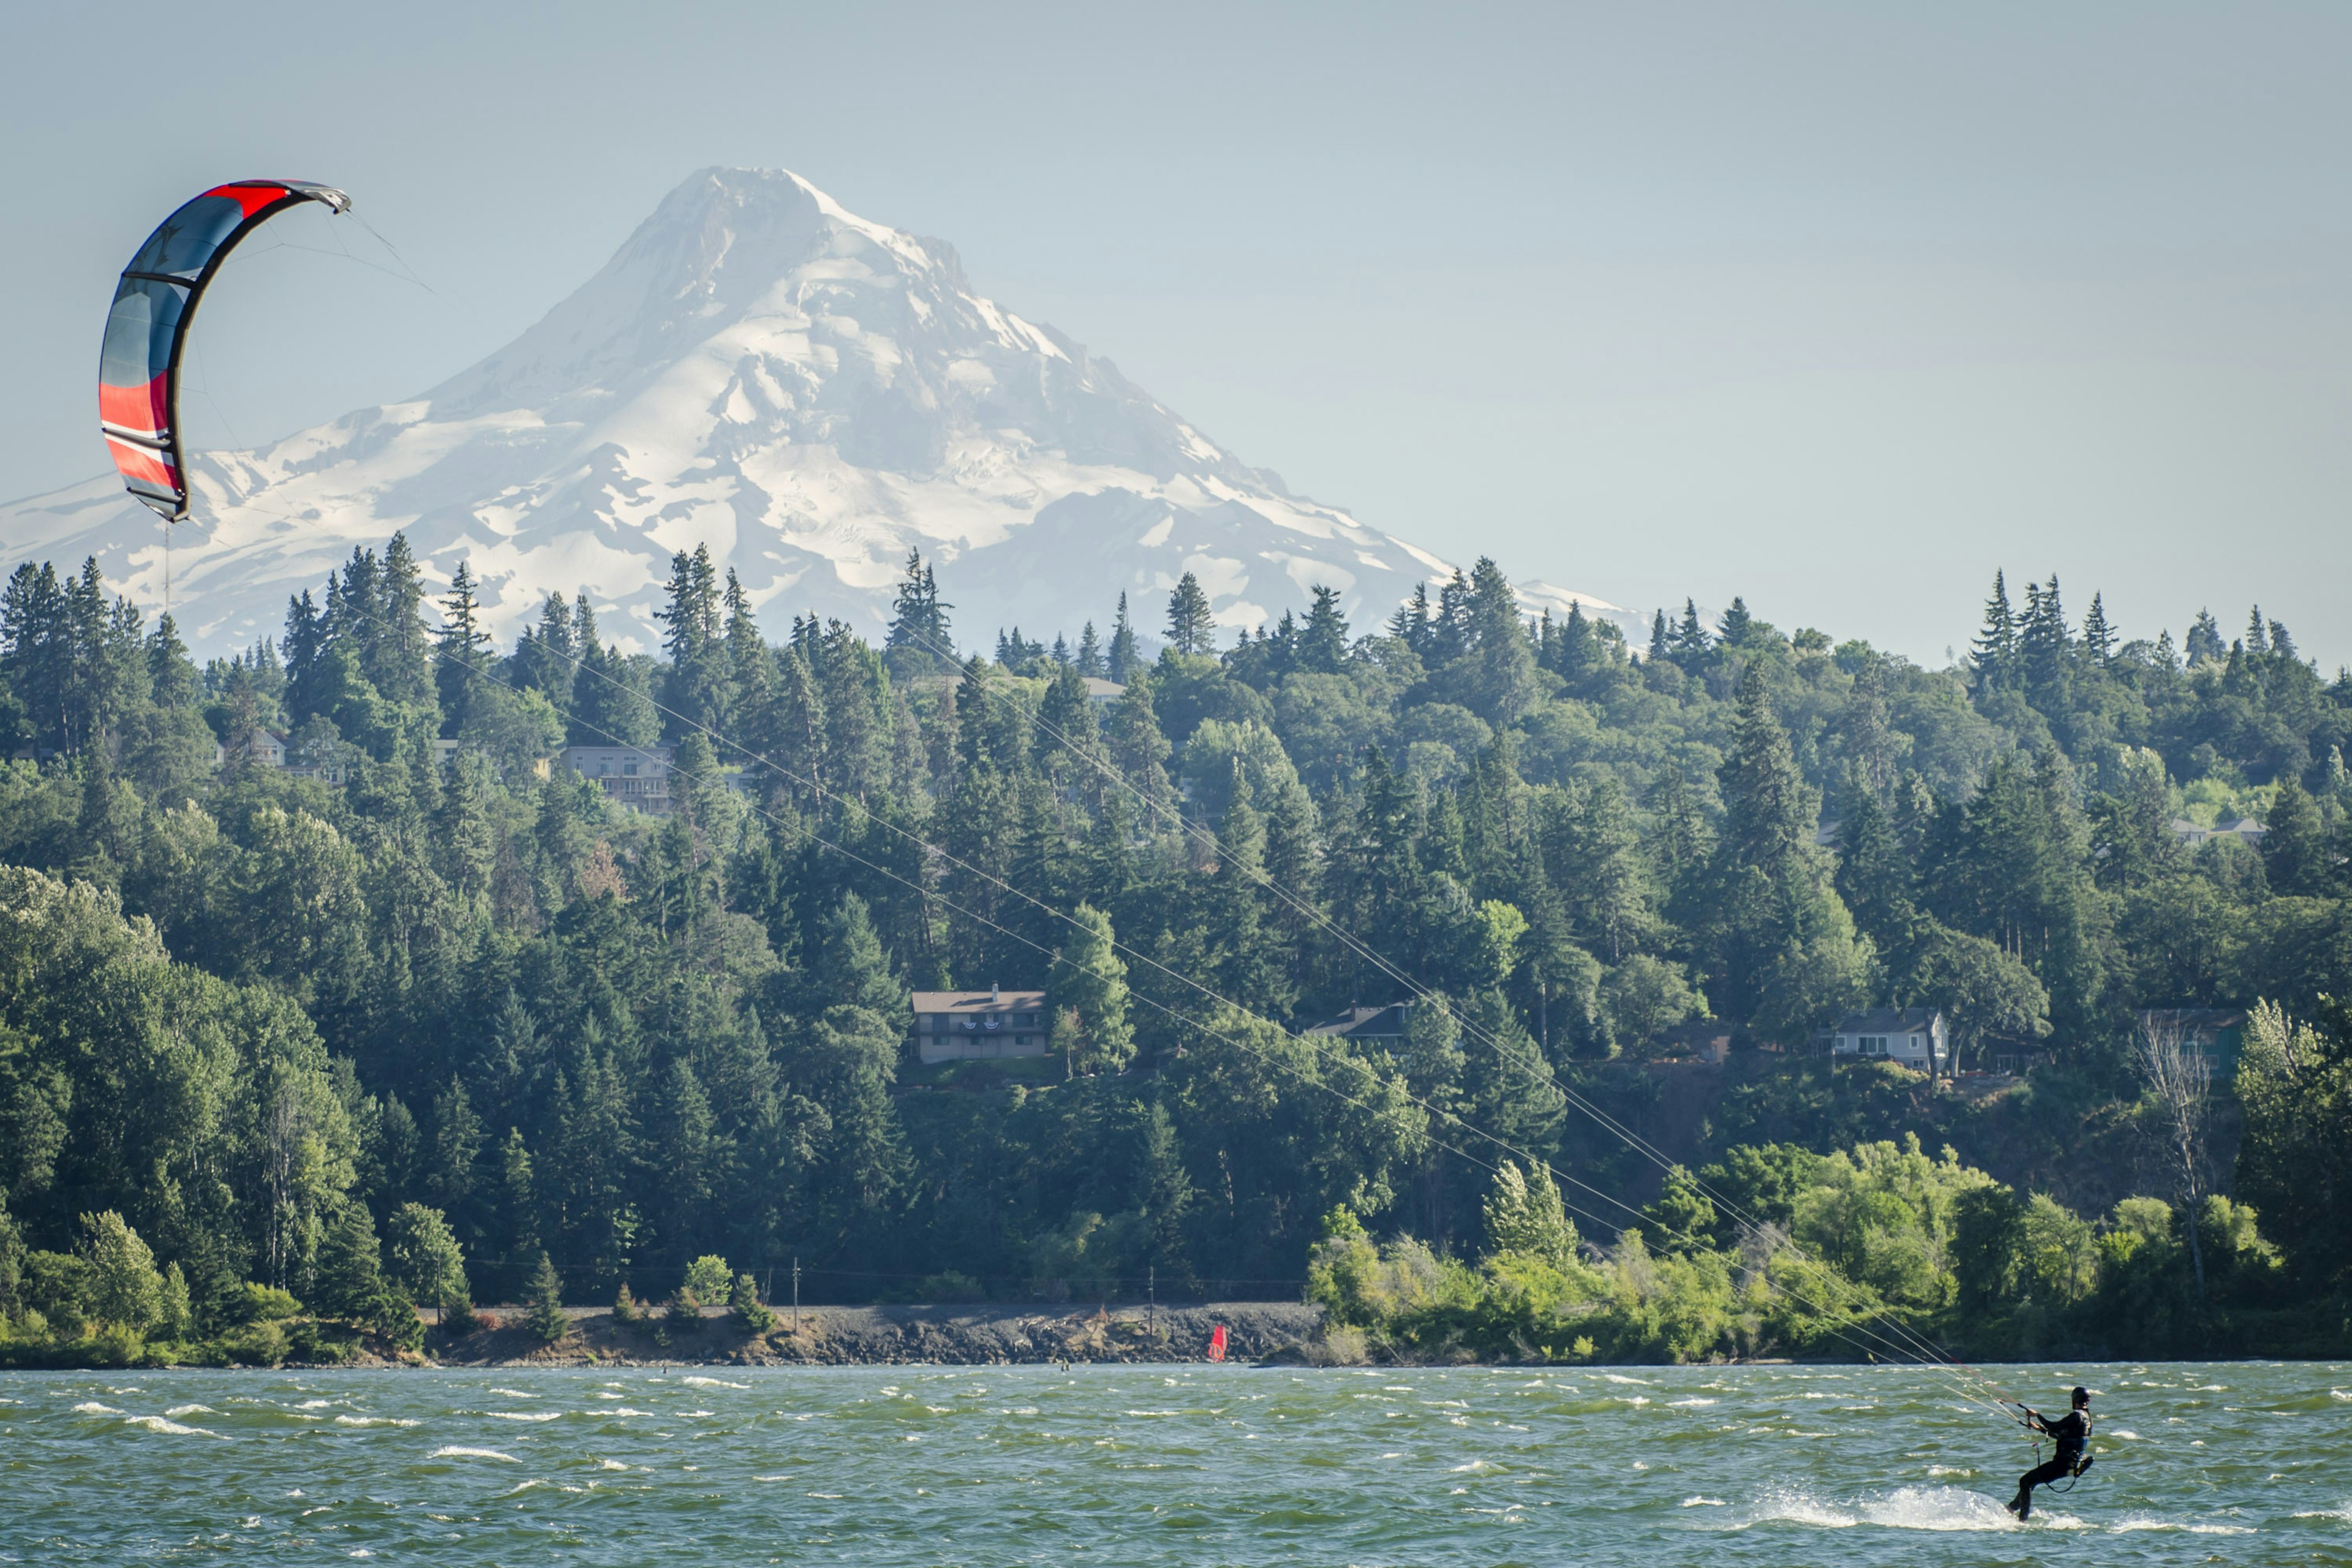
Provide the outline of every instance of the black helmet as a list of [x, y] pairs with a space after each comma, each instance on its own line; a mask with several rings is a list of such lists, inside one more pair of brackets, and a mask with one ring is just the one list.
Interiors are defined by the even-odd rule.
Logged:
[[2072, 1403], [2076, 1406], [2087, 1405], [2091, 1397], [2090, 1391], [2085, 1387], [2078, 1385], [2072, 1390]]

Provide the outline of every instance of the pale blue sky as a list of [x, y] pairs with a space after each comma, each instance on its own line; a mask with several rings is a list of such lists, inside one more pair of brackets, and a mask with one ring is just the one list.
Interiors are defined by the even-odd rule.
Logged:
[[588, 275], [678, 178], [709, 163], [791, 166], [866, 216], [953, 242], [980, 289], [1087, 342], [1243, 458], [1415, 542], [1637, 606], [1744, 595], [1769, 620], [1864, 636], [1931, 663], [1969, 638], [1991, 572], [2061, 576], [2077, 615], [2097, 587], [2127, 636], [2179, 627], [2204, 604], [2234, 630], [2255, 598], [2330, 669], [2352, 657], [2352, 10], [2340, 5], [950, 6], [627, 5], [29, 5], [0, 25], [0, 494], [44, 490], [103, 471], [89, 385], [112, 277], [163, 211], [220, 178], [281, 174], [341, 184], [432, 291], [404, 282], [367, 236], [309, 213], [227, 272], [206, 308], [188, 422], [200, 441], [248, 443], [426, 387], [504, 341]]

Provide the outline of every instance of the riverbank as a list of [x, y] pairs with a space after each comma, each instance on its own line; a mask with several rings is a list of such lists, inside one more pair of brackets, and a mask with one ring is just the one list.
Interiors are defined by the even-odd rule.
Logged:
[[1322, 1308], [1297, 1303], [1235, 1302], [1174, 1307], [1131, 1304], [1059, 1311], [992, 1305], [781, 1308], [773, 1329], [755, 1333], [728, 1312], [676, 1321], [666, 1316], [625, 1324], [606, 1310], [572, 1310], [572, 1330], [553, 1345], [543, 1344], [521, 1325], [519, 1309], [491, 1309], [501, 1326], [456, 1337], [436, 1325], [427, 1331], [424, 1360], [446, 1365], [843, 1365], [913, 1364], [972, 1365], [1074, 1363], [1180, 1363], [1204, 1361], [1216, 1327], [1226, 1328], [1228, 1358], [1251, 1362], [1291, 1352], [1313, 1341], [1323, 1321]]

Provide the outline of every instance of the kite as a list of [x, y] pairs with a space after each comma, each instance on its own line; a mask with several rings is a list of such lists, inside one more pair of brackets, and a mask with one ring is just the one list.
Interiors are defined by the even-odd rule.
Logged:
[[229, 252], [254, 228], [281, 211], [306, 202], [319, 202], [339, 215], [351, 209], [351, 199], [341, 190], [310, 182], [251, 179], [215, 186], [181, 205], [149, 237], [121, 275], [107, 322], [101, 358], [100, 397], [101, 430], [129, 493], [171, 521], [187, 517], [188, 504], [178, 408], [178, 384], [184, 340], [201, 297]]

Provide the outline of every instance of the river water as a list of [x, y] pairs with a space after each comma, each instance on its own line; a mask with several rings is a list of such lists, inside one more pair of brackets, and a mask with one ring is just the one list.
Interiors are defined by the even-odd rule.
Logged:
[[2098, 1391], [2097, 1467], [2020, 1529], [2000, 1507], [2033, 1456], [2016, 1430], [1932, 1373], [1877, 1367], [1320, 1370], [1182, 1366], [0, 1374], [0, 1561], [30, 1563], [798, 1563], [1413, 1564], [1822, 1563], [2352, 1563], [2352, 1368], [2320, 1363], [1992, 1368], [2017, 1397], [2056, 1411], [2076, 1376]]

